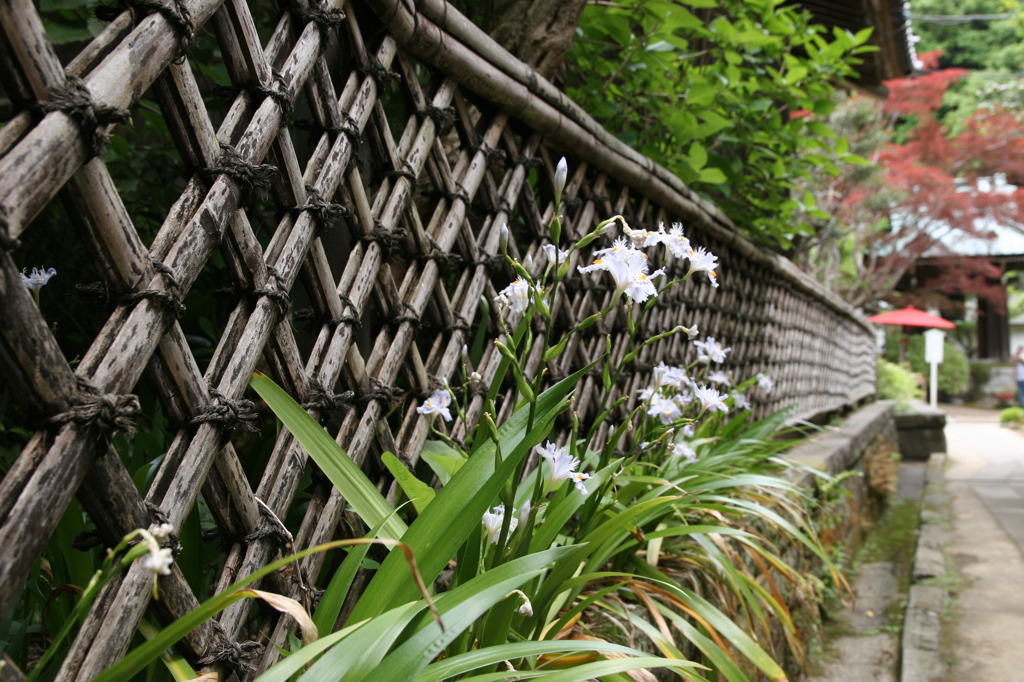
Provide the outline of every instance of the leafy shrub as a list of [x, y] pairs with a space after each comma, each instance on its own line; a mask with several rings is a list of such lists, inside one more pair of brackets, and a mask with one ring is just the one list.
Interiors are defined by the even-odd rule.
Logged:
[[[944, 398], [964, 396], [967, 390], [970, 373], [969, 363], [964, 353], [951, 343], [944, 343], [944, 361], [938, 365], [938, 391]], [[930, 366], [925, 362], [924, 355], [925, 338], [921, 335], [914, 335], [909, 337], [906, 349], [906, 359], [909, 363], [911, 371], [929, 376]], [[894, 344], [887, 344], [887, 359], [894, 360]]]
[[914, 373], [899, 364], [888, 361], [880, 356], [878, 360], [877, 375], [878, 379], [877, 392], [879, 399], [894, 400], [899, 404], [904, 404], [912, 400], [921, 399], [921, 389], [914, 377]]
[[1013, 407], [1009, 407], [1001, 411], [999, 420], [1001, 424], [1008, 424], [1017, 427], [1024, 426], [1024, 408], [1015, 406]]
[[833, 82], [851, 76], [859, 54], [875, 49], [868, 45], [869, 29], [853, 34], [839, 29], [830, 32], [814, 22], [811, 14], [792, 4], [727, 0], [720, 2], [680, 3], [669, 0], [627, 0], [611, 3], [588, 3], [567, 59], [567, 88], [571, 97], [628, 144], [663, 165], [696, 190], [709, 196], [737, 225], [746, 226], [752, 238], [787, 247], [795, 233], [810, 234], [813, 228], [799, 217], [828, 218], [815, 205], [813, 194], [794, 191], [799, 180], [820, 169], [833, 176], [841, 172], [836, 162], [866, 165], [868, 161], [850, 152], [848, 139], [840, 138], [816, 117], [826, 117], [835, 107]]

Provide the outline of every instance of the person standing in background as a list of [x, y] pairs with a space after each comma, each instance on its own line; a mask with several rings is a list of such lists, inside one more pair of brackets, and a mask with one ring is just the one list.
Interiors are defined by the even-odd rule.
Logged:
[[1021, 407], [1024, 408], [1024, 346], [1018, 346], [1013, 359], [1014, 360], [1018, 402]]

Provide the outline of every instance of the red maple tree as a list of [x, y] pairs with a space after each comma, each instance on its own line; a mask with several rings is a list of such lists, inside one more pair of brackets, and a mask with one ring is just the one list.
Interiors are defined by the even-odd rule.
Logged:
[[[964, 69], [935, 69], [919, 75], [886, 82], [890, 95], [878, 108], [873, 125], [887, 127], [890, 141], [873, 152], [878, 171], [868, 176], [851, 174], [834, 181], [824, 202], [844, 229], [835, 229], [834, 249], [843, 253], [832, 258], [842, 272], [829, 283], [849, 302], [859, 306], [879, 300], [894, 300], [897, 285], [914, 275], [917, 264], [925, 258], [930, 265], [913, 284], [934, 293], [978, 295], [1001, 309], [1005, 304], [1005, 291], [996, 285], [1001, 273], [988, 259], [965, 257], [960, 247], [968, 241], [992, 239], [994, 225], [1009, 225], [1024, 229], [1024, 190], [1011, 186], [1024, 183], [1024, 125], [1013, 113], [1001, 109], [979, 110], [970, 116], [955, 136], [936, 117], [946, 91], [967, 73]], [[926, 66], [935, 66], [938, 53], [920, 55]], [[852, 136], [869, 132], [852, 130]], [[858, 106], [872, 106], [861, 100]]]

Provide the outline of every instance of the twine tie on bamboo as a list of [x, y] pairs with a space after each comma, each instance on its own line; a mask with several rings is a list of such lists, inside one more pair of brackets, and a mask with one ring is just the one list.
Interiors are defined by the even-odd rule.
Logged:
[[173, 62], [179, 64], [184, 62], [187, 50], [194, 36], [195, 27], [189, 9], [182, 0], [171, 0], [171, 5], [166, 5], [158, 0], [118, 0], [116, 5], [100, 5], [95, 10], [96, 19], [106, 22], [113, 21], [122, 12], [121, 8], [147, 11], [147, 14], [155, 12], [161, 14], [170, 25], [178, 36], [179, 44], [178, 53]]
[[290, 546], [295, 540], [291, 534], [280, 519], [267, 504], [258, 498], [254, 498], [260, 513], [260, 518], [258, 527], [252, 532], [243, 537], [243, 542], [250, 543], [262, 538], [270, 536], [276, 536], [283, 540], [285, 544]]
[[243, 191], [243, 195], [248, 197], [254, 188], [269, 189], [278, 170], [276, 166], [269, 164], [254, 164], [246, 161], [236, 149], [227, 143], [220, 144], [221, 154], [217, 165], [209, 167], [200, 171], [202, 175], [212, 179], [221, 174], [226, 175], [236, 181]]
[[488, 163], [503, 167], [506, 165], [507, 159], [507, 153], [503, 150], [494, 148], [484, 143], [482, 143], [472, 148], [476, 151], [483, 153]]
[[460, 199], [467, 207], [472, 201], [472, 199], [463, 187], [459, 183], [454, 183], [455, 189], [452, 191], [444, 193], [444, 197], [450, 200]]
[[283, 79], [276, 71], [273, 75], [273, 86], [269, 87], [257, 82], [245, 83], [242, 88], [254, 95], [258, 95], [271, 98], [276, 102], [281, 109], [283, 115], [286, 120], [290, 119], [292, 115], [294, 103], [291, 97], [287, 93]]
[[488, 270], [501, 270], [507, 264], [504, 256], [497, 254], [485, 254], [471, 264], [478, 267], [481, 266]]
[[358, 147], [361, 141], [361, 134], [358, 123], [347, 111], [340, 111], [339, 115], [342, 120], [342, 125], [334, 125], [307, 118], [293, 119], [292, 124], [296, 129], [316, 133], [328, 132], [334, 135], [343, 134], [347, 136], [354, 149]]
[[471, 331], [472, 328], [465, 316], [458, 312], [453, 312], [454, 321], [445, 327], [445, 331], [450, 333], [457, 331], [467, 334]]
[[359, 148], [362, 141], [361, 132], [359, 128], [358, 121], [347, 112], [343, 110], [340, 114], [343, 121], [342, 126], [333, 126], [326, 129], [334, 135], [340, 133], [347, 137], [354, 150]]
[[[311, 307], [304, 308], [295, 312], [293, 316], [296, 321], [304, 321], [311, 330], [318, 324], [328, 325], [332, 330], [342, 324], [355, 328], [362, 328], [362, 321], [358, 318], [359, 312], [358, 308], [349, 296], [345, 294], [337, 294], [343, 306], [343, 315], [326, 319], [322, 316], [318, 316], [316, 311]], [[351, 314], [347, 313], [351, 309]]]
[[394, 327], [404, 323], [408, 323], [416, 327], [422, 326], [422, 321], [420, 317], [416, 312], [414, 307], [407, 303], [402, 302], [401, 307], [404, 312], [391, 318], [390, 322]]
[[218, 423], [230, 430], [240, 427], [246, 431], [255, 433], [259, 431], [258, 414], [254, 403], [249, 399], [232, 400], [214, 390], [211, 390], [212, 400], [205, 409], [190, 420], [190, 424]]
[[51, 89], [48, 100], [40, 103], [38, 107], [41, 112], [48, 113], [58, 111], [62, 112], [74, 120], [83, 133], [83, 139], [90, 157], [100, 157], [104, 154], [108, 142], [107, 127], [116, 123], [127, 123], [130, 119], [129, 113], [125, 110], [103, 104], [94, 103], [90, 92], [80, 78], [68, 75], [65, 80], [64, 84]]
[[236, 671], [245, 675], [250, 675], [256, 672], [256, 667], [253, 661], [257, 658], [262, 649], [260, 643], [253, 640], [237, 643], [231, 640], [218, 620], [210, 620], [217, 637], [217, 643], [211, 647], [213, 651], [197, 661], [197, 665], [204, 666], [220, 663], [224, 663]]
[[304, 7], [294, 4], [288, 10], [305, 23], [314, 22], [320, 31], [322, 39], [326, 40], [328, 31], [332, 28], [339, 31], [347, 16], [342, 8], [324, 8], [317, 6]]
[[366, 63], [359, 67], [358, 71], [363, 75], [371, 77], [376, 83], [379, 88], [384, 88], [396, 84], [402, 80], [401, 75], [384, 67], [373, 55], [367, 55], [366, 59]]
[[454, 108], [450, 106], [444, 107], [428, 106], [423, 109], [416, 112], [418, 116], [429, 118], [434, 122], [438, 129], [439, 134], [444, 134], [449, 130], [456, 120], [456, 112]]
[[302, 403], [302, 407], [307, 410], [330, 411], [347, 410], [355, 401], [355, 393], [350, 390], [339, 393], [334, 393], [326, 389], [318, 379], [312, 378], [309, 382], [306, 400]]
[[127, 304], [133, 303], [143, 299], [150, 299], [158, 302], [173, 310], [177, 318], [181, 319], [186, 309], [180, 298], [180, 288], [171, 268], [160, 262], [153, 262], [152, 266], [163, 278], [167, 284], [167, 289], [145, 289], [124, 294], [121, 298], [122, 303]]
[[307, 610], [311, 612], [318, 606], [319, 602], [326, 590], [323, 588], [318, 588], [310, 584], [311, 582], [307, 577], [303, 579], [302, 570], [296, 570], [291, 577], [291, 582], [301, 593], [303, 599], [303, 603]]
[[544, 164], [543, 160], [539, 157], [529, 156], [524, 155], [515, 160], [515, 164], [523, 166], [525, 168], [541, 168]]
[[445, 252], [428, 234], [427, 238], [428, 246], [427, 252], [416, 256], [414, 260], [423, 261], [431, 260], [436, 262], [439, 267], [446, 269], [456, 268], [464, 262], [462, 255], [455, 253]]
[[403, 178], [408, 180], [411, 182], [415, 182], [416, 178], [416, 174], [411, 164], [405, 159], [401, 159], [397, 162], [401, 164], [402, 168], [396, 168], [391, 170], [386, 173], [386, 176], [390, 178]]
[[270, 279], [273, 283], [273, 287], [262, 287], [253, 289], [252, 294], [256, 296], [265, 297], [269, 298], [276, 303], [279, 311], [282, 315], [286, 314], [290, 301], [290, 296], [286, 288], [286, 284], [283, 277], [275, 268], [268, 266], [267, 271]]
[[295, 211], [308, 211], [314, 216], [321, 231], [335, 227], [343, 218], [349, 216], [349, 211], [344, 205], [328, 201], [319, 191], [316, 187], [307, 184], [305, 188], [307, 195], [306, 203], [295, 207]]
[[370, 383], [372, 387], [367, 391], [357, 396], [357, 400], [361, 403], [365, 404], [375, 400], [387, 405], [399, 399], [404, 393], [403, 389], [393, 386], [389, 386], [377, 379], [371, 379]]
[[402, 245], [406, 232], [403, 228], [397, 225], [389, 228], [384, 225], [381, 221], [377, 220], [371, 234], [362, 238], [363, 243], [377, 243], [380, 248], [385, 259], [389, 258], [392, 254], [397, 252]]
[[137, 396], [130, 394], [121, 395], [115, 394], [104, 394], [80, 380], [80, 390], [75, 394], [72, 407], [47, 419], [48, 424], [62, 426], [73, 422], [82, 427], [96, 429], [108, 437], [116, 432], [124, 432], [130, 439], [136, 433], [135, 420], [141, 412], [140, 402]]

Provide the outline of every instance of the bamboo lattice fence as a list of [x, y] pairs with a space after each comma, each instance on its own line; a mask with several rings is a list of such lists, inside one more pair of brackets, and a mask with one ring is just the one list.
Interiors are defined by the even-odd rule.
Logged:
[[[803, 418], [851, 407], [874, 392], [874, 339], [866, 323], [785, 261], [758, 248], [675, 178], [618, 142], [544, 80], [502, 50], [441, 0], [360, 0], [314, 7], [302, 0], [260, 25], [242, 0], [133, 0], [109, 10], [104, 29], [79, 53], [61, 61], [31, 0], [1, 2], [3, 84], [13, 108], [0, 133], [0, 372], [32, 435], [0, 483], [0, 615], [9, 611], [74, 495], [108, 547], [132, 529], [163, 519], [179, 530], [202, 494], [225, 549], [215, 585], [219, 589], [277, 557], [351, 532], [342, 498], [311, 471], [305, 452], [245, 395], [252, 370], [263, 369], [327, 426], [348, 454], [395, 496], [377, 458], [387, 450], [414, 466], [429, 423], [411, 407], [459, 370], [463, 345], [494, 334], [493, 313], [485, 304], [514, 276], [497, 254], [500, 226], [509, 224], [517, 256], [537, 255], [547, 236], [554, 164], [564, 154], [571, 168], [564, 206], [566, 233], [576, 239], [616, 212], [638, 227], [682, 221], [691, 240], [720, 255], [720, 289], [691, 285], [657, 302], [647, 332], [694, 324], [733, 348], [729, 365], [739, 376], [768, 372], [777, 388], [754, 405], [761, 416], [786, 406]], [[194, 608], [198, 598], [178, 567], [161, 582], [161, 601], [149, 599], [150, 575], [137, 564], [105, 589], [85, 620], [60, 673], [60, 680], [87, 680], [122, 656], [147, 609], [163, 623]], [[159, 229], [142, 231], [103, 155], [108, 135], [140, 140], [142, 99], [165, 124], [175, 144], [180, 193], [170, 207], [159, 207]], [[62, 273], [43, 292], [39, 309], [19, 277], [32, 243], [45, 234], [86, 254], [106, 307], [75, 358], [61, 347], [46, 315], [73, 286]], [[182, 646], [189, 659], [245, 675], [272, 664], [288, 630], [286, 621], [236, 605], [190, 634]], [[155, 396], [169, 433], [165, 454], [140, 493], [111, 439], [114, 432], [158, 427], [153, 413], [139, 415], [141, 393]], [[556, 378], [601, 353], [609, 334], [614, 354], [626, 332], [612, 323], [578, 339], [548, 370]], [[611, 291], [590, 285], [560, 290], [554, 317], [563, 326], [601, 309]], [[675, 336], [638, 358], [636, 372], [613, 390], [634, 395], [658, 359], [677, 364], [693, 359], [691, 345]], [[294, 571], [269, 576], [270, 589], [310, 602], [322, 558], [310, 556]], [[196, 342], [196, 316], [214, 287], [228, 294], [211, 349]], [[225, 101], [191, 50], [222, 58], [232, 86]], [[582, 420], [594, 415], [601, 377], [586, 378], [574, 402]], [[274, 446], [260, 462], [248, 455], [259, 428]], [[498, 354], [486, 343], [477, 370], [493, 377]], [[39, 217], [56, 203], [67, 220], [57, 225]], [[59, 247], [46, 262], [65, 272]], [[481, 416], [478, 397], [467, 417]]]

